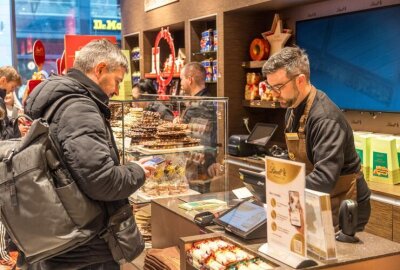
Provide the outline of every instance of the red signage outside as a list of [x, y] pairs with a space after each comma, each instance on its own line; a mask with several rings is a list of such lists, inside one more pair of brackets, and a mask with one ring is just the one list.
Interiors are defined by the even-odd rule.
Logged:
[[[61, 66], [61, 72], [65, 69], [67, 70], [73, 66], [74, 61], [75, 57], [75, 53], [88, 43], [93, 40], [103, 39], [107, 39], [112, 42], [112, 43], [117, 44], [117, 40], [115, 36], [107, 36], [75, 35], [65, 35], [64, 42], [65, 54], [64, 59], [65, 57], [65, 67], [63, 70], [62, 65]], [[61, 62], [63, 62], [63, 59], [61, 59]]]

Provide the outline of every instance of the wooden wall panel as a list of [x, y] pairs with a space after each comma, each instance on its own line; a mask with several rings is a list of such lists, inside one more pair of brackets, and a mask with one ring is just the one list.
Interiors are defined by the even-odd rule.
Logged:
[[393, 206], [388, 204], [372, 200], [371, 201], [371, 214], [370, 219], [366, 227], [365, 231], [382, 237], [391, 240], [393, 239]]
[[393, 206], [393, 241], [398, 242], [400, 242], [400, 207], [398, 206]]

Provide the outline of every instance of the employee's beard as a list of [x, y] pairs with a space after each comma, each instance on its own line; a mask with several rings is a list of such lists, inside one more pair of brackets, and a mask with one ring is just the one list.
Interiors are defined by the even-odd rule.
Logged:
[[296, 104], [297, 107], [296, 101], [298, 100], [299, 94], [299, 90], [295, 84], [294, 83], [293, 88], [294, 96], [292, 98], [288, 99], [286, 99], [281, 100], [285, 102], [280, 102], [280, 106], [284, 108], [290, 108], [294, 106]]

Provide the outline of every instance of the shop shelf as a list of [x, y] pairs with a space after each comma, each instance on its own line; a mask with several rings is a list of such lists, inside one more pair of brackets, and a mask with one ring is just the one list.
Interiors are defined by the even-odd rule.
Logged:
[[[145, 73], [145, 78], [149, 79], [153, 79], [157, 78], [157, 75], [154, 73]], [[161, 75], [164, 79], [165, 78], [169, 76], [169, 73], [161, 73]], [[180, 74], [178, 73], [174, 73], [173, 76], [173, 78], [180, 78]]]
[[260, 100], [244, 100], [243, 99], [242, 104], [244, 107], [261, 108], [281, 108], [279, 104], [279, 102], [270, 101]]
[[242, 67], [245, 68], [262, 68], [266, 61], [267, 60], [264, 60], [260, 61], [250, 61], [242, 62]]

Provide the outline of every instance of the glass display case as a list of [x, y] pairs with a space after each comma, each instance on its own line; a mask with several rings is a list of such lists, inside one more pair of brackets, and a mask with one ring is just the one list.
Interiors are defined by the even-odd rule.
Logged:
[[110, 105], [112, 116], [111, 124], [116, 142], [120, 151], [121, 163], [133, 162], [144, 159], [156, 168], [139, 191], [134, 194], [134, 200], [143, 201], [149, 201], [156, 198], [223, 191], [227, 190], [228, 185], [224, 167], [225, 156], [227, 152], [227, 98], [174, 96], [165, 96], [161, 101], [158, 96], [148, 95], [142, 95], [140, 100], [111, 101]]

